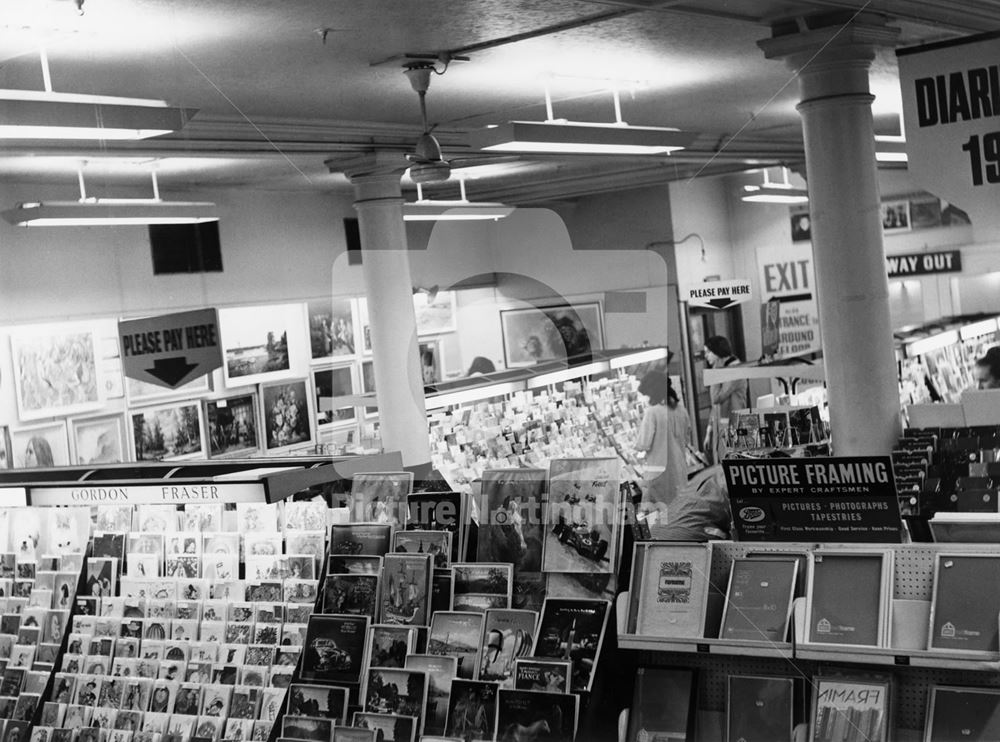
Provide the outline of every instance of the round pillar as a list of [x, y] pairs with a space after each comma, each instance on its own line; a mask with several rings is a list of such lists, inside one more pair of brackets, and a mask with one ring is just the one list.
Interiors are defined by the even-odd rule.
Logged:
[[868, 70], [878, 45], [891, 45], [899, 32], [875, 20], [869, 23], [861, 22], [776, 37], [759, 43], [769, 58], [784, 58], [798, 74], [802, 101], [797, 108], [802, 116], [819, 316], [827, 378], [834, 453], [839, 456], [889, 455], [900, 434], [900, 408], [882, 229]]
[[367, 299], [381, 437], [384, 450], [400, 450], [405, 467], [429, 464], [430, 449], [412, 295], [412, 286], [402, 208], [403, 201], [400, 184], [401, 169], [380, 167], [347, 174], [354, 186], [362, 249], [362, 266]]

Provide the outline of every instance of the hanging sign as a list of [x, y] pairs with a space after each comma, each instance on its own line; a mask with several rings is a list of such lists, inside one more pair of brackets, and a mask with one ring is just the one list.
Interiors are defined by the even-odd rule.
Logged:
[[820, 327], [815, 292], [812, 249], [810, 243], [798, 243], [793, 245], [757, 248], [760, 296], [763, 303], [774, 299], [781, 303], [779, 318], [779, 342], [775, 358], [779, 358], [813, 352], [821, 349]]
[[739, 541], [790, 541], [898, 543], [902, 541], [901, 519], [890, 457], [838, 457], [834, 458], [772, 459], [733, 459], [724, 461], [723, 466], [737, 537]]
[[898, 278], [919, 275], [926, 275], [955, 272], [961, 272], [962, 268], [961, 253], [958, 249], [949, 251], [888, 256], [886, 259], [889, 278]]
[[221, 366], [223, 361], [222, 349], [219, 337], [217, 313], [214, 308], [204, 309], [119, 322], [119, 334], [124, 373], [127, 377], [174, 389]]
[[996, 207], [1000, 192], [1000, 34], [992, 32], [956, 40], [897, 50], [909, 172], [923, 187], [968, 212], [975, 230], [992, 235], [1000, 223]]
[[712, 308], [722, 310], [748, 301], [752, 294], [750, 281], [740, 280], [727, 280], [723, 281], [707, 282], [693, 287], [688, 290], [688, 296], [687, 300], [690, 306]]

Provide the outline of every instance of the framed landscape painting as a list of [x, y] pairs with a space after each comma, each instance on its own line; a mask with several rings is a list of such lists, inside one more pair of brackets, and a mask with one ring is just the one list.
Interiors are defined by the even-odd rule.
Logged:
[[124, 419], [120, 414], [89, 418], [78, 418], [71, 421], [72, 457], [73, 463], [86, 465], [93, 464], [118, 463], [127, 461]]
[[10, 436], [13, 455], [14, 468], [32, 468], [70, 465], [70, 457], [66, 423], [61, 421], [11, 431]]
[[300, 444], [310, 443], [313, 439], [310, 420], [309, 400], [306, 379], [287, 382], [261, 385], [263, 420], [263, 428], [265, 435], [265, 450], [272, 450]]
[[97, 409], [102, 403], [103, 386], [98, 379], [97, 357], [94, 331], [85, 324], [64, 324], [17, 328], [11, 331], [10, 338], [18, 416], [22, 420], [33, 420]]
[[413, 294], [413, 300], [418, 336], [436, 335], [456, 331], [456, 293], [451, 291], [433, 291], [429, 293], [419, 291]]
[[539, 308], [530, 307], [500, 311], [501, 328], [505, 362], [508, 367], [525, 366], [548, 360], [560, 360], [589, 354], [593, 350], [604, 348], [603, 317], [600, 303], [592, 302], [573, 305], [565, 304]]
[[192, 400], [134, 411], [131, 415], [133, 446], [136, 461], [164, 460], [205, 457], [205, 450], [202, 439], [202, 408], [200, 402]]
[[350, 298], [331, 298], [309, 301], [307, 307], [311, 359], [315, 361], [332, 358], [353, 357], [357, 351], [355, 337], [355, 319], [354, 300]]
[[269, 380], [290, 376], [292, 372], [292, 359], [301, 351], [300, 338], [304, 336], [302, 325], [302, 312], [300, 304], [266, 305], [219, 309], [219, 318], [224, 357], [223, 372], [227, 387], [243, 386]]

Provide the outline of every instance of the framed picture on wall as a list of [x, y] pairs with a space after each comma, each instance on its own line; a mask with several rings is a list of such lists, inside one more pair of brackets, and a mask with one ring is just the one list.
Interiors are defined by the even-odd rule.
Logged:
[[417, 336], [435, 335], [456, 331], [456, 294], [452, 291], [439, 291], [432, 289], [428, 291], [421, 290], [413, 293], [413, 300], [416, 322]]
[[335, 400], [339, 397], [349, 396], [355, 394], [355, 370], [352, 365], [313, 369], [313, 385], [317, 425], [352, 424], [356, 417], [355, 407], [350, 405], [333, 409], [322, 409], [328, 406], [327, 400]]
[[133, 411], [131, 415], [132, 444], [136, 461], [166, 460], [205, 457], [205, 449], [202, 437], [202, 406], [198, 400], [187, 400], [170, 404]]
[[74, 465], [81, 464], [85, 465], [94, 464], [119, 463], [127, 460], [126, 439], [124, 417], [120, 415], [109, 415], [100, 417], [78, 418], [70, 420], [72, 449], [72, 461]]
[[[361, 363], [362, 394], [372, 394], [376, 392], [374, 369], [374, 363], [370, 360], [366, 360]], [[374, 417], [378, 412], [377, 406], [365, 406], [365, 413], [366, 417]]]
[[70, 456], [66, 422], [60, 421], [13, 430], [10, 434], [10, 439], [13, 456], [14, 468], [30, 468], [60, 466], [70, 465]]
[[358, 298], [358, 314], [360, 331], [360, 335], [358, 339], [358, 344], [362, 353], [369, 356], [372, 352], [372, 347], [371, 330], [367, 302], [365, 297]]
[[184, 384], [176, 389], [172, 389], [129, 377], [125, 377], [125, 390], [129, 406], [142, 406], [152, 403], [169, 399], [190, 398], [210, 392], [212, 387], [211, 380], [213, 375], [209, 373]]
[[14, 464], [9, 427], [5, 425], [0, 426], [0, 470], [13, 468]]
[[423, 384], [427, 385], [436, 383], [444, 380], [444, 374], [442, 344], [440, 340], [423, 340], [418, 343]]
[[881, 203], [881, 214], [883, 231], [887, 233], [906, 231], [911, 230], [910, 211], [910, 203], [907, 199], [897, 201], [885, 201]]
[[103, 389], [99, 379], [94, 331], [88, 324], [73, 323], [14, 328], [10, 335], [15, 390], [19, 420], [32, 420], [99, 409], [103, 401]]
[[505, 362], [508, 367], [525, 366], [548, 360], [564, 360], [568, 357], [579, 356], [604, 347], [603, 318], [600, 302], [573, 304], [565, 304], [543, 307], [528, 307], [500, 311], [501, 328]]
[[292, 358], [301, 358], [305, 333], [302, 325], [303, 317], [301, 304], [267, 305], [219, 309], [219, 320], [224, 355], [223, 372], [227, 387], [244, 386], [265, 381], [292, 376]]
[[312, 442], [313, 438], [310, 420], [309, 398], [306, 379], [261, 385], [264, 440], [265, 449], [269, 451]]
[[216, 400], [209, 400], [204, 403], [208, 452], [209, 457], [215, 458], [239, 456], [247, 456], [259, 452], [259, 425], [257, 395], [255, 391]]
[[356, 354], [354, 300], [349, 298], [331, 298], [309, 301], [307, 307], [311, 359], [315, 361], [332, 358], [351, 357]]

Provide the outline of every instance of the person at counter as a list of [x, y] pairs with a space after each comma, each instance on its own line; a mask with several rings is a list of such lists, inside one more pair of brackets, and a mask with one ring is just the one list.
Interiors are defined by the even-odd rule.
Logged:
[[994, 346], [989, 348], [985, 355], [977, 360], [974, 369], [974, 373], [976, 380], [978, 389], [1000, 389], [1000, 346]]
[[[724, 427], [733, 411], [747, 408], [747, 382], [743, 379], [735, 379], [725, 383], [715, 384], [710, 387], [710, 399], [712, 408], [704, 441], [704, 452], [711, 454], [713, 463], [719, 463], [726, 454]], [[715, 370], [741, 364], [740, 358], [736, 357], [727, 338], [718, 335], [708, 338], [705, 343], [704, 356], [707, 365]]]

